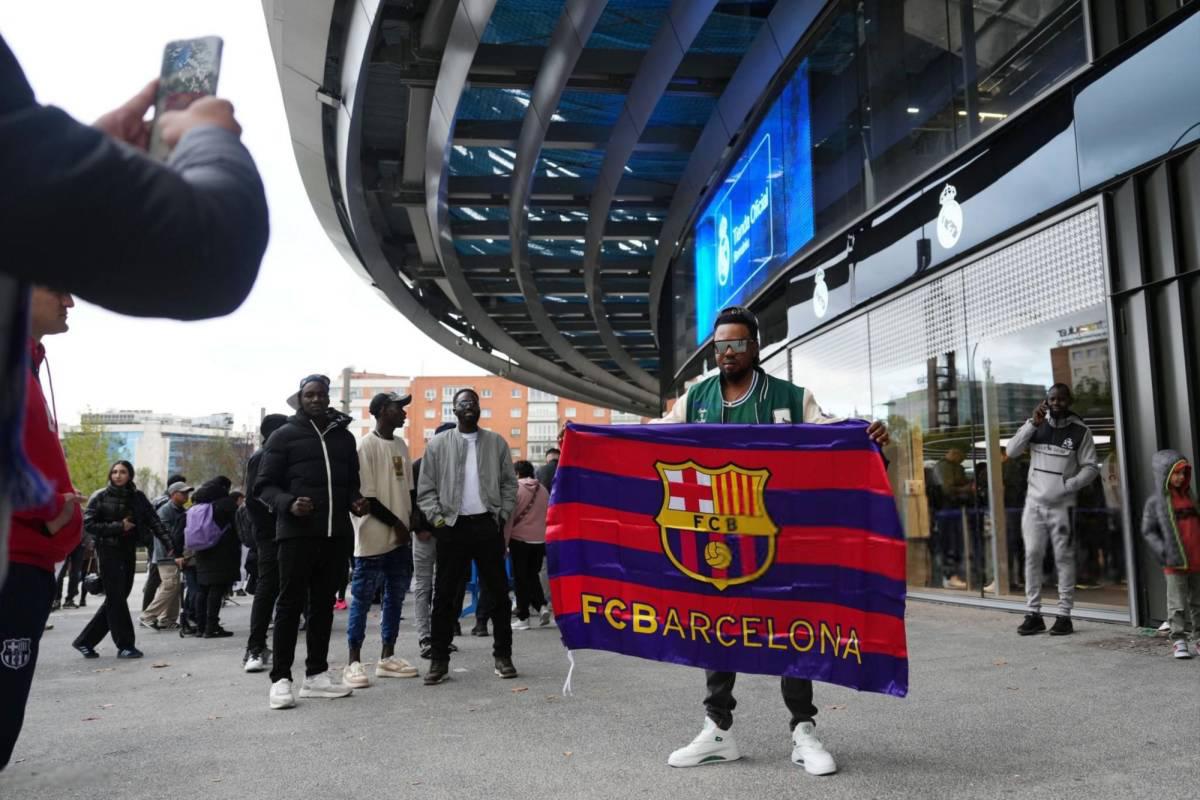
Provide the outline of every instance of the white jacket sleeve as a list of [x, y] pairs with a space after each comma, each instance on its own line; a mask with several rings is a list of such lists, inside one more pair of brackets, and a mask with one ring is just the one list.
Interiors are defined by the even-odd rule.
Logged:
[[816, 400], [812, 392], [805, 388], [804, 390], [803, 413], [804, 417], [802, 422], [810, 424], [828, 424], [842, 422], [846, 420], [843, 418], [825, 414]]
[[678, 398], [670, 410], [661, 418], [654, 420], [650, 420], [650, 424], [671, 423], [686, 423], [687, 419], [686, 412], [690, 387]]

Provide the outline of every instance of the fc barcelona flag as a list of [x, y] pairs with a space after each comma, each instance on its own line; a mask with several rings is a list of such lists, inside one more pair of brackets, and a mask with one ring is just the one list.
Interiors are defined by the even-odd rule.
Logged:
[[548, 520], [547, 549], [554, 610], [566, 648], [599, 649], [709, 669], [803, 677], [898, 696], [907, 695], [908, 673], [905, 627], [905, 540], [881, 457], [860, 422], [825, 425], [732, 425], [568, 426], [552, 491]]

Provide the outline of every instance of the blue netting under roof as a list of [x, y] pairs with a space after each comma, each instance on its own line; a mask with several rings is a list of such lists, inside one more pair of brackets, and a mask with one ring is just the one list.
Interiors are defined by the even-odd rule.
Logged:
[[548, 208], [530, 207], [528, 217], [531, 222], [579, 222], [586, 223], [588, 216], [587, 211], [579, 209]]
[[[477, 88], [464, 91], [456, 117], [461, 120], [523, 120], [529, 103], [529, 92], [513, 89]], [[625, 96], [621, 94], [570, 90], [563, 93], [560, 104], [553, 121], [611, 126], [615, 123], [625, 105]], [[711, 96], [667, 95], [660, 99], [649, 121], [649, 125], [678, 125], [700, 127], [706, 124], [716, 104], [716, 98]]]
[[481, 239], [455, 239], [455, 248], [459, 254], [471, 256], [506, 256], [511, 254], [508, 238], [498, 238], [493, 240]]
[[545, 47], [562, 14], [564, 0], [498, 0], [482, 38], [483, 44], [495, 44]]
[[665, 95], [660, 100], [651, 115], [648, 125], [678, 125], [702, 127], [707, 123], [717, 103], [717, 97], [708, 95]]
[[666, 209], [641, 207], [625, 208], [615, 205], [609, 213], [609, 220], [619, 222], [663, 222], [667, 214]]
[[509, 217], [508, 207], [496, 206], [468, 206], [453, 206], [449, 209], [452, 220], [471, 221], [507, 221]]
[[599, 48], [643, 50], [651, 45], [665, 18], [671, 0], [609, 0], [587, 43], [587, 48]]
[[774, 0], [761, 0], [757, 2], [742, 4], [748, 14], [713, 13], [705, 22], [688, 51], [691, 55], [704, 54], [727, 54], [740, 55], [747, 50], [765, 21], [765, 17], [753, 12], [764, 11], [774, 5]]
[[[532, 238], [529, 242], [530, 255], [567, 261], [574, 260], [583, 260], [585, 243], [581, 240], [547, 239]], [[654, 241], [632, 240], [605, 240], [601, 247], [601, 258], [604, 263], [623, 260], [652, 258], [655, 252], [655, 245]]]
[[514, 163], [515, 153], [511, 149], [480, 146], [466, 146], [455, 144], [452, 148], [449, 165], [449, 174], [467, 176], [505, 175], [511, 176]]
[[468, 88], [463, 92], [458, 109], [457, 118], [469, 120], [519, 120], [524, 118], [529, 102], [529, 92], [523, 90], [491, 88]]

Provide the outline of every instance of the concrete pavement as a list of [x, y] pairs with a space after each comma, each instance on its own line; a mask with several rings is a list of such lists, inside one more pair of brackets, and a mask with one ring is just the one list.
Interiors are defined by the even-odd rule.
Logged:
[[[734, 729], [744, 759], [733, 764], [678, 770], [666, 766], [667, 753], [690, 740], [702, 723], [703, 676], [695, 670], [592, 651], [576, 653], [575, 697], [561, 697], [567, 662], [554, 627], [514, 633], [517, 680], [502, 681], [491, 674], [490, 639], [464, 637], [451, 664], [452, 681], [428, 688], [418, 680], [388, 680], [345, 699], [304, 701], [289, 711], [268, 711], [269, 679], [239, 670], [250, 603], [224, 609], [222, 622], [239, 636], [224, 640], [196, 640], [138, 629], [143, 661], [118, 662], [110, 640], [103, 643], [99, 660], [84, 660], [69, 647], [88, 611], [53, 613], [54, 630], [46, 633], [23, 736], [0, 782], [0, 798], [47, 800], [200, 796], [211, 798], [472, 798], [791, 797], [852, 798], [1195, 797], [1200, 759], [1200, 659], [1176, 661], [1167, 656], [1167, 644], [1126, 627], [1082, 622], [1071, 637], [1016, 637], [1017, 615], [912, 602], [908, 614], [912, 691], [905, 700], [817, 685], [819, 734], [839, 763], [840, 775], [814, 779], [789, 762], [790, 744], [777, 678], [742, 676], [738, 684], [739, 707]], [[336, 617], [330, 663], [344, 665], [346, 613]], [[416, 655], [411, 620], [404, 620], [398, 652], [426, 669]], [[374, 612], [364, 654], [377, 655], [378, 622]]]

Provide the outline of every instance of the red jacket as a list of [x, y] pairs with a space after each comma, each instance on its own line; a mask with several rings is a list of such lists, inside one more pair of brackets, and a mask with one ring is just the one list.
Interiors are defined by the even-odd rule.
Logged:
[[26, 564], [52, 572], [56, 563], [64, 560], [80, 543], [82, 531], [82, 509], [77, 506], [69, 522], [51, 537], [46, 530], [46, 524], [61, 512], [63, 506], [62, 493], [74, 491], [64, 453], [58, 438], [57, 423], [50, 414], [37, 376], [45, 356], [45, 348], [39, 343], [31, 342], [31, 371], [28, 378], [23, 428], [23, 446], [30, 463], [41, 472], [56, 494], [49, 503], [41, 508], [24, 510], [13, 514], [8, 553], [12, 562]]

